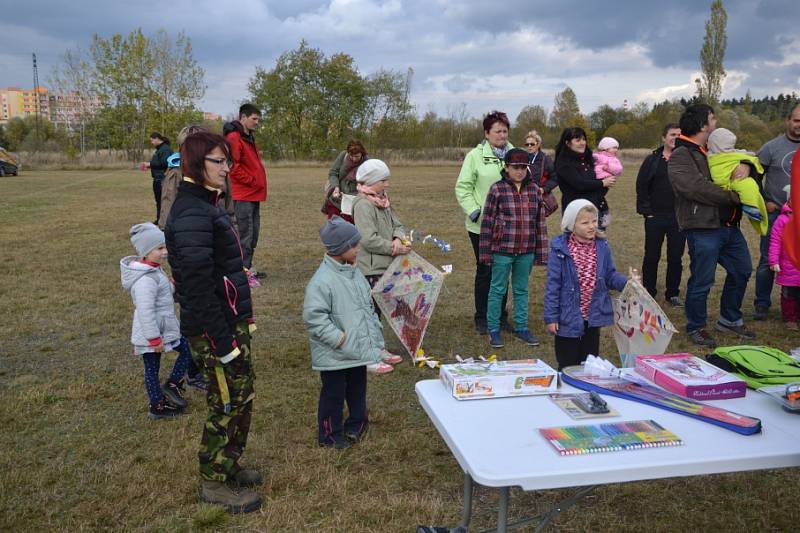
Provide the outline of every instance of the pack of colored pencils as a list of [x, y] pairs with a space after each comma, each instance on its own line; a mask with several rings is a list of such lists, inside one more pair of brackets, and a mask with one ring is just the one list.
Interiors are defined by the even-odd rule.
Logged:
[[540, 433], [555, 449], [561, 456], [631, 450], [646, 448], [682, 445], [684, 441], [652, 420], [634, 421], [602, 424], [545, 428], [539, 429]]

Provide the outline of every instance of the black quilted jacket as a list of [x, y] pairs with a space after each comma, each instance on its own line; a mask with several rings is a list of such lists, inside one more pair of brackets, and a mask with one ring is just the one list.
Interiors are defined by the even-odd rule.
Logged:
[[224, 356], [231, 352], [234, 346], [234, 325], [239, 322], [252, 320], [252, 303], [250, 289], [243, 265], [241, 249], [238, 236], [224, 210], [218, 205], [221, 201], [220, 195], [192, 182], [182, 181], [165, 227], [165, 235], [170, 264], [176, 285], [176, 295], [181, 308], [180, 319], [182, 336], [208, 335], [216, 356]]

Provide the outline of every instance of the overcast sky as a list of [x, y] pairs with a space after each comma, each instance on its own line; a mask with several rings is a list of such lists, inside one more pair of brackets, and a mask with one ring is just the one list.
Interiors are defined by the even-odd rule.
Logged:
[[[150, 34], [163, 27], [174, 35], [182, 29], [192, 40], [196, 59], [205, 70], [206, 93], [201, 108], [228, 116], [247, 95], [246, 84], [258, 65], [270, 70], [281, 52], [297, 48], [301, 38], [328, 55], [338, 52], [351, 54], [363, 75], [381, 68], [403, 71], [414, 68], [411, 98], [420, 114], [429, 110], [448, 115], [464, 104], [469, 115], [478, 116], [493, 108], [507, 111], [513, 118], [523, 106], [535, 103], [551, 109], [554, 95], [568, 85], [575, 90], [583, 112], [591, 112], [604, 102], [617, 108], [626, 99], [631, 103], [692, 95], [699, 70], [699, 54], [711, 0], [622, 0], [601, 2], [581, 0], [510, 0], [503, 2], [464, 0], [306, 0], [276, 1], [269, 0], [113, 1], [0, 0], [0, 86], [32, 87], [31, 52], [38, 53], [40, 84], [47, 85], [49, 71], [66, 49], [88, 47], [95, 32], [105, 37], [139, 28]], [[800, 0], [724, 0], [729, 19], [724, 97], [742, 97], [749, 88], [754, 97], [800, 91]]]

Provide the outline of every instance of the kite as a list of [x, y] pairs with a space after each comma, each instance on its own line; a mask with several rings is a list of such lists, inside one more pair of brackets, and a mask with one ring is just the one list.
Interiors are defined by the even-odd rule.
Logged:
[[393, 330], [412, 358], [413, 362], [418, 362], [418, 352], [444, 281], [444, 273], [429, 263], [415, 252], [411, 252], [396, 257], [372, 289], [372, 295]]
[[791, 168], [791, 184], [790, 195], [793, 208], [793, 213], [788, 222], [784, 227], [784, 232], [782, 236], [782, 244], [788, 256], [795, 267], [800, 268], [800, 219], [797, 214], [800, 209], [800, 150], [796, 150], [792, 159]]
[[619, 297], [613, 300], [614, 320], [613, 333], [623, 367], [633, 367], [635, 355], [656, 355], [665, 353], [672, 336], [677, 331], [662, 309], [637, 280], [630, 278]]

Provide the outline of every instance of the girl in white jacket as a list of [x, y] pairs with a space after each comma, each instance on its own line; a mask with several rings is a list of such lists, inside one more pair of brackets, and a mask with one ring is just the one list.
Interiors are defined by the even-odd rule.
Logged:
[[[131, 295], [135, 307], [132, 324], [131, 341], [134, 347], [134, 353], [142, 356], [144, 367], [144, 381], [150, 404], [149, 418], [154, 420], [174, 417], [182, 413], [187, 404], [182, 395], [182, 381], [191, 355], [186, 340], [181, 338], [179, 323], [175, 313], [173, 294], [175, 288], [160, 265], [167, 259], [167, 251], [163, 232], [151, 223], [136, 224], [130, 229], [131, 241], [138, 255], [121, 258], [120, 264], [122, 285]], [[179, 354], [168, 380], [161, 386], [159, 376], [161, 353], [175, 349]]]

